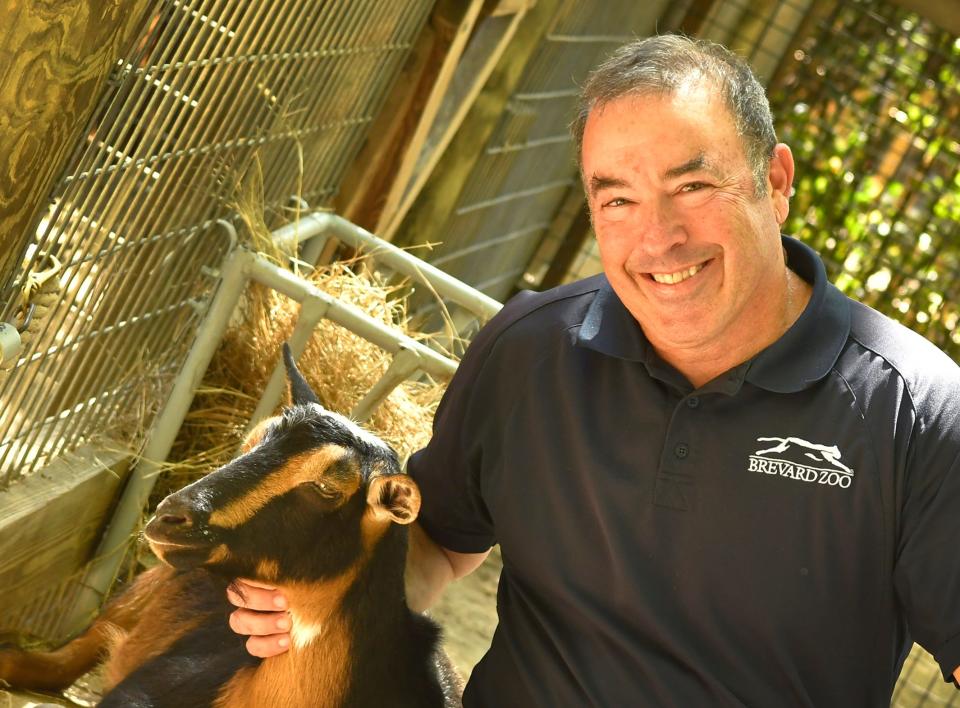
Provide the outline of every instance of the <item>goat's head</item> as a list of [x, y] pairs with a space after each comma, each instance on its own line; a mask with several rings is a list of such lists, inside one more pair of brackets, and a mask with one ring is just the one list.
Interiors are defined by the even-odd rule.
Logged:
[[159, 559], [177, 568], [205, 567], [228, 576], [267, 580], [317, 580], [341, 573], [372, 548], [394, 523], [407, 524], [415, 520], [421, 499], [415, 483], [400, 471], [396, 453], [385, 443], [346, 418], [324, 409], [298, 370], [286, 344], [284, 353], [293, 404], [280, 415], [262, 422], [247, 436], [241, 456], [163, 500], [143, 532]]

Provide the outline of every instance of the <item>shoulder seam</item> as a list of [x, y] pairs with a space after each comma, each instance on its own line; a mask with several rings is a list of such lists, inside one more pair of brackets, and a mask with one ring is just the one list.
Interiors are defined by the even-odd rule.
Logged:
[[[863, 341], [851, 330], [848, 337], [864, 349], [872, 353], [880, 358], [896, 372], [910, 401], [910, 405], [916, 421], [920, 422], [921, 418], [913, 392], [907, 378], [897, 365], [888, 357]], [[843, 378], [839, 371], [837, 372]]]

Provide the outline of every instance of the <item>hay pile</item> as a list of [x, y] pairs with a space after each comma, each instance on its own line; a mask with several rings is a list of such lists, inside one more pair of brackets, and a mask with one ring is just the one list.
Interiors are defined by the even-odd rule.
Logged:
[[[294, 329], [300, 304], [258, 284], [252, 284], [210, 365], [172, 450], [169, 470], [157, 483], [151, 501], [151, 509], [166, 495], [234, 457], [264, 387], [280, 357], [281, 346]], [[299, 367], [325, 407], [347, 415], [390, 365], [389, 355], [366, 340], [327, 320], [322, 320], [299, 360]], [[390, 443], [403, 460], [428, 441], [433, 415], [445, 384], [433, 382], [421, 383], [407, 381], [396, 388], [365, 425]], [[308, 277], [319, 289], [355, 306], [375, 318], [421, 340], [422, 336], [408, 330], [405, 300], [377, 274], [356, 259], [317, 269]], [[261, 242], [254, 246], [266, 250], [269, 246]]]

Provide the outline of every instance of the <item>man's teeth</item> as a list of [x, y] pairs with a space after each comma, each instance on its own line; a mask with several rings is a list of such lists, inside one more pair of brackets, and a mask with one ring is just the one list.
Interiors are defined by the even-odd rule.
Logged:
[[676, 284], [691, 277], [703, 269], [704, 265], [700, 264], [688, 269], [674, 273], [662, 274], [651, 273], [651, 277], [658, 283], [667, 284]]

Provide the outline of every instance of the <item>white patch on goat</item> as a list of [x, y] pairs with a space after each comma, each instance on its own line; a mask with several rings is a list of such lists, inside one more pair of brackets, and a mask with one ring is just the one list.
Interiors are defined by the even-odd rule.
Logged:
[[293, 646], [298, 649], [303, 649], [310, 645], [322, 632], [322, 625], [309, 623], [302, 621], [294, 612], [290, 610], [289, 615], [291, 619], [291, 628], [290, 633]]
[[382, 449], [388, 449], [386, 443], [378, 437], [366, 430], [354, 421], [345, 416], [328, 410], [317, 404], [312, 404], [324, 415], [334, 420], [348, 430], [350, 434], [370, 445], [378, 447]]

